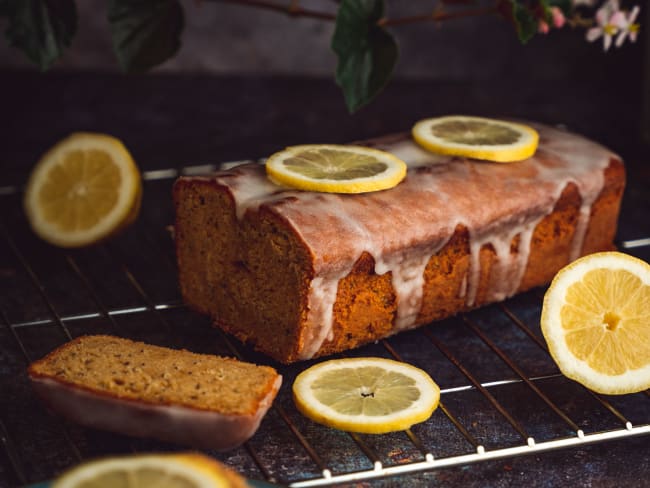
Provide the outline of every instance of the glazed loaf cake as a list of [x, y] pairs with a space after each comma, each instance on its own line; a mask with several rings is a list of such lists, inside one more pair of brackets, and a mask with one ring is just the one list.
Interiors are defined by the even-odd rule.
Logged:
[[225, 450], [237, 447], [253, 435], [279, 390], [281, 378], [273, 368], [243, 362], [233, 359], [161, 347], [111, 336], [82, 336], [62, 346], [30, 365], [28, 373], [36, 393], [56, 412], [82, 425], [140, 437], [150, 437], [196, 447]]
[[581, 255], [612, 248], [626, 175], [620, 158], [605, 148], [578, 135], [535, 124], [541, 138], [534, 157], [514, 164], [491, 163], [436, 155], [420, 149], [406, 134], [371, 141], [366, 144], [395, 153], [409, 165], [406, 180], [390, 190], [354, 195], [303, 192], [280, 187], [268, 180], [263, 165], [251, 163], [203, 177], [180, 177], [173, 190], [176, 213], [175, 236], [181, 293], [187, 305], [212, 317], [216, 325], [283, 363], [290, 363], [349, 349], [459, 312], [504, 299], [516, 293], [549, 282], [560, 268]]

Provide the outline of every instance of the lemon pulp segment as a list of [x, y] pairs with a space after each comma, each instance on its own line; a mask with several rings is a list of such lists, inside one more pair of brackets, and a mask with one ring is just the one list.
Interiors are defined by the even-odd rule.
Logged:
[[117, 203], [119, 189], [122, 179], [119, 169], [111, 162], [110, 158], [105, 152], [94, 150], [74, 150], [66, 154], [58, 165], [52, 167], [47, 179], [43, 184], [37, 196], [39, 205], [43, 210], [44, 218], [63, 232], [67, 232], [91, 228], [104, 218]]
[[[376, 367], [370, 366], [356, 369], [351, 368], [323, 373], [322, 377], [315, 381], [312, 386], [316, 397], [322, 404], [327, 405], [344, 414], [353, 415], [384, 416], [400, 410], [404, 410], [420, 398], [420, 392], [413, 379], [396, 372], [388, 372]], [[358, 394], [354, 393], [350, 386], [358, 390]]]

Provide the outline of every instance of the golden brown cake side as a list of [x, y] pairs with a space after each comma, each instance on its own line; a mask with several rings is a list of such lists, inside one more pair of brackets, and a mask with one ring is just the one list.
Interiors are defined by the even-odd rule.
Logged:
[[247, 165], [204, 178], [180, 178], [175, 185], [176, 239], [180, 286], [185, 301], [193, 308], [211, 315], [219, 326], [280, 361], [289, 362], [344, 350], [493, 301], [548, 282], [562, 266], [582, 254], [612, 248], [625, 176], [621, 160], [604, 148], [584, 138], [540, 126], [541, 142], [535, 158], [509, 166], [430, 155], [403, 137], [378, 145], [401, 156], [410, 165], [407, 179], [394, 189], [362, 195], [335, 195], [293, 191], [277, 187], [266, 179], [262, 166]]
[[279, 390], [281, 378], [273, 368], [241, 362], [233, 359], [170, 349], [110, 336], [83, 336], [61, 346], [42, 359], [31, 364], [28, 372], [35, 390], [53, 410], [83, 425], [110, 430], [130, 435], [152, 437], [199, 447], [229, 449], [237, 446], [252, 436]]
[[299, 349], [301, 326], [306, 320], [307, 299], [313, 272], [310, 255], [304, 244], [291, 228], [276, 215], [262, 207], [258, 213], [247, 213], [240, 221], [237, 217], [232, 197], [225, 188], [210, 180], [179, 180], [174, 189], [176, 205], [176, 218], [175, 237], [181, 293], [186, 303], [199, 312], [210, 315], [224, 330], [235, 335], [242, 341], [265, 345], [261, 350], [284, 363], [296, 360]]

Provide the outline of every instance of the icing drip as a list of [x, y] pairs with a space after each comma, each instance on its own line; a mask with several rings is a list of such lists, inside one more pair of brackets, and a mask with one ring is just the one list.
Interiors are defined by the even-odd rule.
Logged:
[[[397, 300], [395, 331], [416, 325], [422, 302], [425, 269], [429, 259], [443, 248], [459, 224], [465, 226], [469, 232], [470, 268], [459, 290], [459, 296], [464, 297], [468, 306], [476, 305], [480, 276], [480, 249], [491, 245], [496, 255], [487, 283], [485, 302], [501, 300], [515, 294], [526, 271], [533, 231], [540, 221], [551, 213], [567, 184], [574, 182], [581, 196], [581, 207], [570, 254], [572, 260], [580, 255], [592, 207], [604, 184], [604, 170], [616, 156], [601, 146], [577, 135], [537, 125], [541, 142], [536, 155], [525, 161], [513, 164], [486, 163], [436, 155], [422, 150], [407, 136], [371, 141], [374, 146], [394, 153], [406, 161], [409, 169], [406, 179], [398, 186], [390, 190], [358, 195], [323, 194], [290, 190], [276, 185], [267, 179], [263, 167], [257, 164], [243, 165], [213, 177], [231, 191], [239, 218], [263, 205], [290, 224], [313, 255], [314, 277], [309, 288], [307, 321], [303, 334], [302, 360], [312, 357], [326, 340], [333, 340], [333, 311], [339, 281], [350, 273], [363, 252], [369, 253], [375, 261], [375, 272], [380, 275], [390, 273]], [[512, 240], [519, 237], [517, 251], [511, 253]]]
[[459, 298], [465, 298], [467, 295], [468, 279], [468, 275], [467, 273], [463, 276], [462, 280], [458, 295]]
[[571, 245], [570, 258], [572, 261], [580, 257], [589, 221], [591, 210], [591, 206], [593, 202], [587, 203], [583, 200], [576, 226], [575, 235]]
[[[602, 154], [598, 157], [597, 151], [604, 152], [602, 147], [588, 140], [581, 138], [576, 141], [569, 132], [553, 131], [558, 137], [549, 138], [543, 148], [543, 152], [539, 157], [547, 160], [541, 166], [541, 174], [543, 178], [563, 181], [564, 185], [556, 185], [556, 200], [568, 182], [576, 184], [582, 199], [578, 220], [570, 253], [570, 259], [575, 261], [581, 254], [591, 212], [591, 207], [599, 195], [604, 183], [604, 169], [611, 158], [621, 159], [610, 152], [605, 159]], [[584, 167], [592, 167], [599, 163], [598, 167], [601, 171], [584, 172]], [[551, 161], [565, 161], [563, 168]], [[545, 158], [544, 153], [551, 157]]]
[[397, 299], [397, 307], [395, 323], [395, 332], [405, 329], [415, 324], [421, 308], [424, 285], [424, 271], [431, 256], [435, 254], [443, 247], [447, 241], [446, 239], [419, 250], [412, 250], [406, 249], [377, 261], [375, 265], [376, 274], [392, 273], [392, 285], [395, 291]]
[[[468, 306], [473, 306], [476, 301], [480, 275], [480, 251], [483, 246], [491, 245], [496, 255], [496, 260], [493, 264], [488, 279], [488, 285], [486, 289], [485, 302], [501, 301], [515, 294], [520, 284], [525, 272], [530, 252], [530, 244], [535, 227], [544, 216], [539, 216], [527, 222], [517, 222], [511, 226], [505, 226], [499, 231], [474, 237], [470, 231], [470, 276], [466, 283], [466, 302]], [[515, 237], [520, 237], [516, 253], [511, 253], [511, 244]]]
[[303, 343], [304, 345], [300, 355], [306, 359], [312, 357], [320, 348], [325, 340], [333, 340], [333, 328], [332, 323], [333, 309], [336, 297], [339, 279], [331, 278], [315, 277], [311, 282], [308, 299], [309, 315], [310, 323], [314, 325], [304, 331]]
[[[351, 247], [350, 256], [359, 256], [366, 252], [375, 258], [375, 274], [382, 275], [390, 271], [393, 285], [397, 298], [397, 308], [395, 324], [396, 331], [414, 324], [421, 307], [424, 281], [424, 270], [430, 257], [443, 246], [447, 239], [424, 246], [403, 247], [398, 245], [393, 252], [385, 253], [386, 243], [377, 238], [376, 230], [363, 223], [373, 220], [359, 218], [370, 211], [366, 206], [355, 207], [354, 201], [347, 196], [327, 195], [327, 216], [335, 216], [333, 224], [339, 226], [341, 234], [349, 236], [346, 244]], [[301, 359], [307, 359], [313, 356], [326, 340], [333, 340], [333, 308], [336, 298], [339, 281], [351, 272], [356, 261], [350, 261], [347, 266], [339, 268], [336, 273], [314, 278], [311, 283], [308, 298], [309, 320], [313, 325], [303, 339], [304, 347], [301, 354]], [[305, 200], [322, 208], [324, 198], [318, 194], [313, 194]]]

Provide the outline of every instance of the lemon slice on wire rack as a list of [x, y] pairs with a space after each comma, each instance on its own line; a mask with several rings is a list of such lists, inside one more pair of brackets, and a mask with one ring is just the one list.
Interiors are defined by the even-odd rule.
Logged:
[[121, 141], [109, 135], [94, 133], [75, 133], [59, 142], [44, 155], [31, 172], [24, 196], [24, 206], [30, 224], [35, 233], [48, 242], [61, 247], [81, 247], [101, 241], [117, 233], [132, 223], [138, 216], [141, 201], [142, 189], [140, 173], [130, 154]]
[[446, 116], [442, 117], [425, 119], [418, 122], [412, 127], [412, 136], [417, 143], [427, 150], [441, 154], [459, 156], [496, 162], [511, 162], [523, 160], [532, 156], [537, 149], [539, 137], [537, 132], [527, 125], [489, 118], [466, 116]]
[[52, 483], [52, 488], [153, 488], [157, 487], [174, 488], [243, 488], [248, 486], [242, 477], [220, 463], [204, 455], [189, 453], [187, 454], [159, 454], [112, 457], [87, 462], [69, 470]]
[[406, 176], [406, 163], [388, 152], [362, 146], [322, 144], [323, 145], [301, 145], [289, 147], [270, 156], [266, 162], [266, 171], [270, 178], [277, 183], [298, 189], [321, 192], [344, 193], [361, 193], [388, 189], [397, 185]]
[[568, 377], [599, 393], [610, 394], [622, 394], [636, 392], [650, 388], [650, 264], [633, 257], [619, 252], [603, 252], [585, 256], [563, 268], [553, 280], [544, 298], [541, 320], [542, 331], [552, 356], [562, 372]]
[[374, 434], [403, 430], [428, 419], [439, 404], [440, 389], [427, 373], [406, 363], [380, 358], [347, 358], [327, 361], [317, 364], [299, 374], [293, 384], [294, 400], [299, 411], [309, 418], [324, 425], [347, 431]]

